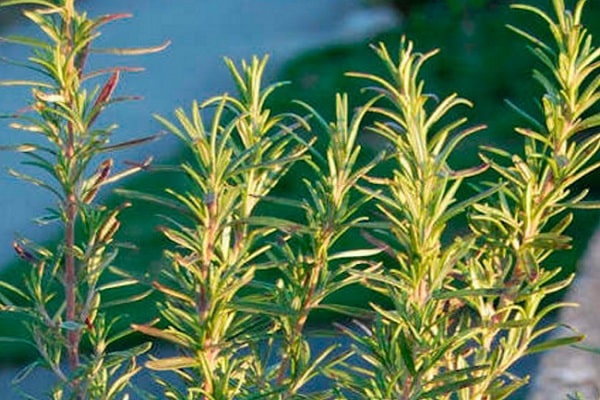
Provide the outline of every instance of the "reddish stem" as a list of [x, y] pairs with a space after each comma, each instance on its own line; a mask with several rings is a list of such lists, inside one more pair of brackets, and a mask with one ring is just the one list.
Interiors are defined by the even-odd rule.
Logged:
[[[77, 208], [76, 199], [74, 193], [70, 193], [67, 199], [66, 214], [67, 219], [65, 233], [65, 286], [66, 308], [66, 320], [72, 322], [76, 320], [76, 269], [74, 252], [75, 240], [75, 224], [77, 212]], [[69, 367], [74, 370], [79, 366], [79, 347], [80, 335], [79, 330], [69, 329], [67, 335]]]
[[[296, 321], [290, 342], [290, 347], [284, 355], [280, 365], [276, 381], [280, 385], [282, 384], [292, 356], [298, 356], [290, 354], [293, 348], [297, 346], [296, 342], [300, 339], [305, 327], [309, 314], [314, 306], [313, 302], [317, 285], [319, 281], [319, 276], [323, 268], [326, 268], [327, 252], [331, 238], [329, 233], [325, 235], [318, 251], [314, 268], [310, 269], [305, 279], [304, 286], [308, 285], [308, 289], [302, 305], [300, 312]], [[290, 395], [287, 392], [284, 397]]]
[[[78, 210], [74, 179], [75, 173], [75, 134], [72, 121], [67, 121], [67, 141], [65, 151], [65, 156], [68, 168], [68, 189], [66, 201], [65, 242], [65, 269], [64, 276], [66, 311], [66, 321], [72, 323], [76, 322], [77, 306], [76, 294], [77, 290], [77, 276], [75, 254], [75, 228]], [[80, 362], [79, 353], [79, 347], [81, 334], [79, 329], [70, 327], [67, 332], [67, 351], [69, 364], [71, 371], [77, 370]], [[66, 45], [64, 49], [65, 55], [70, 55], [74, 46], [72, 32], [72, 19], [75, 14], [73, 1], [67, 1], [66, 6], [66, 12], [64, 16], [63, 34], [65, 38]], [[75, 109], [74, 100], [69, 87], [63, 87], [68, 103]], [[79, 75], [72, 58], [66, 73], [72, 75]], [[71, 383], [79, 397], [83, 398], [79, 390], [78, 380]]]

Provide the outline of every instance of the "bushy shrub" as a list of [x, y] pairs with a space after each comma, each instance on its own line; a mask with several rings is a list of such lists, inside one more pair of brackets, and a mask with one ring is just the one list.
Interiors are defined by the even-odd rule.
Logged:
[[[281, 84], [262, 85], [266, 58], [237, 63], [225, 60], [238, 90], [235, 96], [225, 94], [176, 110], [174, 118], [155, 116], [166, 129], [181, 139], [192, 159], [172, 168], [189, 182], [185, 190], [166, 189], [159, 195], [120, 189], [121, 197], [157, 203], [165, 215], [165, 225], [158, 227], [173, 245], [165, 250], [166, 266], [151, 288], [162, 295], [156, 305], [161, 320], [149, 322], [128, 320], [126, 329], [104, 311], [115, 303], [132, 302], [148, 294], [143, 279], [115, 266], [120, 213], [130, 202], [110, 208], [96, 200], [99, 189], [124, 177], [151, 168], [149, 159], [117, 172], [108, 153], [155, 139], [150, 137], [112, 145], [114, 125], [98, 126], [99, 116], [106, 107], [127, 99], [114, 95], [120, 76], [135, 69], [117, 67], [88, 72], [87, 63], [100, 27], [127, 14], [91, 17], [77, 11], [73, 0], [7, 0], [4, 5], [28, 4], [35, 7], [24, 14], [44, 31], [46, 40], [18, 37], [6, 39], [34, 48], [28, 66], [39, 73], [39, 81], [2, 81], [1, 86], [24, 85], [32, 88], [28, 107], [12, 116], [14, 129], [40, 135], [44, 142], [25, 142], [12, 148], [28, 157], [28, 163], [47, 173], [48, 180], [12, 172], [53, 194], [56, 206], [43, 222], [60, 224], [64, 239], [52, 249], [24, 240], [14, 242], [14, 250], [27, 266], [21, 286], [0, 282], [2, 310], [22, 316], [30, 337], [21, 339], [36, 348], [41, 358], [28, 370], [41, 364], [55, 373], [58, 383], [47, 391], [52, 399], [120, 399], [132, 390], [129, 379], [140, 370], [135, 360], [149, 350], [150, 343], [116, 351], [114, 345], [132, 331], [172, 344], [178, 355], [150, 358], [144, 366], [159, 373], [172, 372], [169, 379], [159, 374], [155, 380], [163, 387], [159, 398], [194, 399], [346, 399], [503, 399], [528, 382], [508, 369], [525, 355], [580, 341], [581, 335], [547, 339], [541, 337], [558, 325], [542, 323], [545, 316], [566, 304], [543, 302], [549, 295], [568, 286], [572, 278], [556, 279], [561, 268], [546, 262], [551, 254], [571, 246], [565, 233], [575, 208], [597, 208], [599, 204], [585, 200], [586, 192], [573, 192], [573, 185], [600, 165], [594, 158], [600, 148], [600, 116], [593, 109], [600, 101], [600, 52], [582, 23], [584, 0], [569, 12], [561, 0], [554, 0], [552, 17], [534, 6], [514, 6], [541, 18], [550, 30], [552, 45], [516, 27], [511, 28], [529, 41], [546, 70], [533, 73], [544, 89], [538, 117], [515, 108], [529, 124], [515, 129], [525, 143], [517, 155], [495, 147], [481, 148], [480, 164], [456, 171], [448, 159], [470, 135], [484, 135], [485, 126], [470, 126], [455, 110], [472, 104], [455, 93], [443, 98], [427, 92], [419, 71], [437, 52], [418, 53], [411, 42], [403, 37], [394, 56], [382, 44], [373, 47], [386, 73], [351, 72], [373, 96], [352, 111], [344, 94], [335, 96], [335, 118], [329, 122], [308, 104], [300, 103], [302, 113], [272, 113], [267, 99]], [[325, 329], [325, 335], [344, 335], [351, 344], [317, 351], [310, 340], [309, 317], [322, 309], [352, 317]], [[299, 162], [314, 171], [303, 179], [306, 197], [273, 196], [273, 188]], [[356, 307], [331, 302], [334, 294], [350, 284], [378, 293], [384, 301]], [[386, 144], [378, 156], [362, 163], [360, 137], [367, 131], [380, 136]], [[445, 238], [450, 220], [465, 217], [469, 228], [456, 237]], [[137, 54], [161, 51], [167, 44], [152, 48], [110, 50], [117, 54]], [[108, 293], [126, 287], [139, 288], [135, 295], [114, 300]], [[293, 209], [293, 219], [272, 213], [273, 205]], [[334, 384], [313, 390], [308, 383], [321, 376]], [[456, 192], [467, 184], [473, 188], [469, 197], [458, 202]], [[356, 231], [364, 239], [349, 244], [343, 240]]]

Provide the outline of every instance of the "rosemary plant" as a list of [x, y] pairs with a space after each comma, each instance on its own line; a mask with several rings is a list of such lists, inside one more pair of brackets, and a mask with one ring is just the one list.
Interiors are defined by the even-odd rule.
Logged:
[[[39, 219], [42, 224], [56, 223], [61, 225], [63, 240], [54, 248], [45, 248], [24, 239], [15, 241], [13, 245], [18, 256], [30, 267], [25, 270], [23, 289], [2, 282], [10, 295], [2, 296], [2, 310], [20, 314], [30, 335], [26, 342], [37, 348], [40, 358], [25, 371], [42, 366], [54, 372], [59, 382], [49, 395], [53, 398], [112, 399], [121, 396], [131, 377], [140, 369], [134, 359], [149, 348], [149, 343], [115, 353], [108, 348], [128, 332], [117, 327], [116, 319], [106, 319], [102, 297], [106, 291], [135, 284], [133, 279], [113, 279], [107, 283], [104, 277], [111, 272], [124, 277], [112, 264], [117, 254], [114, 237], [119, 228], [118, 214], [130, 204], [126, 203], [110, 209], [95, 200], [101, 188], [143, 169], [149, 161], [115, 172], [114, 160], [106, 154], [152, 139], [148, 138], [115, 144], [109, 142], [117, 125], [99, 126], [95, 123], [106, 107], [113, 103], [130, 99], [114, 95], [122, 73], [138, 69], [118, 67], [86, 72], [86, 64], [99, 28], [111, 21], [129, 17], [125, 14], [108, 15], [93, 19], [75, 9], [74, 0], [48, 1], [7, 0], [2, 2], [2, 6], [27, 5], [25, 16], [39, 27], [45, 35], [45, 40], [11, 36], [3, 40], [32, 47], [32, 55], [23, 66], [38, 73], [40, 80], [32, 81], [14, 80], [0, 82], [1, 86], [22, 85], [31, 87], [32, 98], [25, 109], [8, 117], [15, 119], [11, 126], [26, 134], [36, 134], [43, 139], [13, 147], [30, 159], [24, 163], [41, 170], [40, 176], [32, 176], [11, 170], [11, 174], [49, 191], [56, 202], [49, 215]], [[103, 51], [116, 54], [142, 54], [161, 50], [164, 46], [154, 48], [126, 50], [119, 49]], [[89, 83], [104, 77], [108, 76], [102, 84]]]
[[[562, 0], [554, 0], [555, 19], [533, 6], [517, 5], [513, 7], [531, 12], [546, 22], [555, 41], [554, 48], [518, 28], [511, 28], [534, 43], [533, 52], [550, 71], [550, 76], [535, 70], [534, 75], [545, 91], [541, 101], [543, 118], [541, 122], [516, 108], [532, 125], [515, 131], [525, 137], [525, 155], [510, 154], [500, 149], [484, 148], [481, 155], [484, 165], [465, 171], [454, 171], [448, 165], [448, 159], [458, 142], [480, 128], [475, 127], [450, 135], [467, 120], [460, 119], [435, 128], [437, 122], [454, 106], [469, 103], [452, 95], [428, 110], [426, 104], [433, 96], [425, 94], [418, 78], [419, 67], [434, 53], [420, 54], [413, 52], [411, 43], [403, 42], [398, 61], [394, 62], [384, 47], [376, 49], [390, 74], [388, 79], [368, 74], [352, 75], [372, 80], [391, 106], [372, 108], [382, 119], [372, 129], [393, 143], [397, 165], [392, 177], [372, 180], [390, 189], [377, 197], [377, 205], [389, 223], [391, 237], [380, 242], [397, 260], [381, 273], [356, 273], [365, 278], [369, 287], [386, 295], [394, 306], [389, 310], [374, 304], [375, 322], [368, 326], [359, 323], [360, 331], [346, 329], [357, 344], [357, 350], [370, 368], [349, 367], [354, 374], [347, 379], [348, 388], [362, 398], [503, 399], [527, 382], [528, 377], [517, 377], [508, 368], [525, 355], [579, 341], [582, 335], [540, 340], [542, 335], [557, 329], [557, 324], [544, 324], [542, 320], [551, 312], [568, 304], [542, 302], [548, 295], [568, 286], [572, 278], [556, 280], [561, 268], [546, 262], [553, 252], [568, 248], [570, 239], [563, 233], [573, 219], [569, 209], [597, 207], [598, 203], [582, 201], [588, 192], [571, 194], [573, 184], [600, 166], [593, 158], [600, 147], [600, 116], [591, 112], [600, 99], [599, 59], [600, 51], [592, 46], [592, 37], [585, 31], [581, 20], [584, 1], [579, 1], [573, 12], [567, 11]], [[474, 175], [489, 167], [498, 174], [498, 182], [482, 183], [477, 193], [465, 201], [456, 202], [455, 195], [463, 179]], [[447, 243], [441, 240], [449, 219], [468, 212], [470, 233]]]
[[317, 153], [309, 163], [313, 168], [317, 177], [316, 181], [304, 180], [309, 196], [304, 201], [296, 202], [296, 208], [305, 214], [305, 223], [301, 225], [286, 239], [280, 238], [278, 247], [271, 253], [282, 277], [276, 282], [274, 302], [282, 308], [273, 325], [281, 332], [282, 350], [274, 365], [277, 375], [274, 379], [280, 391], [279, 399], [306, 398], [332, 398], [332, 390], [307, 393], [303, 388], [310, 380], [330, 370], [350, 356], [346, 351], [339, 352], [339, 346], [335, 344], [313, 356], [311, 341], [305, 331], [308, 318], [315, 310], [324, 309], [356, 316], [364, 314], [364, 310], [351, 308], [347, 306], [325, 303], [326, 299], [339, 290], [349, 285], [356, 284], [360, 279], [349, 271], [360, 270], [371, 271], [378, 268], [378, 264], [364, 258], [378, 254], [381, 250], [376, 248], [342, 250], [338, 244], [352, 230], [366, 223], [366, 218], [358, 213], [362, 206], [372, 199], [372, 195], [358, 192], [357, 187], [371, 169], [381, 160], [377, 158], [363, 166], [359, 165], [360, 148], [358, 141], [362, 121], [372, 102], [365, 104], [349, 120], [348, 97], [339, 95], [336, 99], [336, 121], [328, 125], [310, 106], [311, 113], [325, 130], [329, 141], [324, 158]]
[[[487, 146], [481, 149], [481, 165], [458, 171], [450, 167], [458, 145], [485, 126], [466, 127], [467, 118], [455, 117], [458, 107], [472, 104], [454, 93], [442, 99], [426, 92], [419, 71], [437, 52], [417, 53], [412, 42], [402, 38], [397, 59], [382, 44], [374, 48], [387, 74], [351, 73], [370, 83], [374, 97], [351, 113], [346, 95], [337, 95], [335, 121], [328, 123], [308, 104], [300, 103], [308, 115], [274, 114], [266, 104], [280, 83], [262, 87], [266, 58], [241, 63], [225, 60], [237, 87], [237, 96], [225, 94], [175, 111], [175, 121], [156, 115], [157, 120], [184, 143], [192, 158], [175, 168], [189, 183], [186, 190], [167, 189], [161, 197], [121, 188], [121, 195], [153, 201], [165, 209], [165, 225], [159, 228], [172, 244], [165, 252], [167, 264], [152, 286], [162, 296], [156, 305], [161, 318], [146, 324], [127, 319], [133, 330], [174, 346], [178, 355], [150, 358], [145, 367], [156, 372], [162, 393], [145, 394], [147, 398], [196, 399], [505, 399], [528, 380], [509, 371], [525, 355], [580, 341], [581, 335], [547, 339], [544, 335], [558, 328], [543, 319], [566, 304], [548, 302], [548, 295], [567, 287], [573, 277], [564, 278], [548, 256], [571, 245], [566, 233], [574, 208], [597, 208], [600, 204], [585, 200], [587, 192], [573, 193], [573, 185], [600, 166], [596, 158], [600, 145], [600, 52], [582, 23], [584, 0], [568, 12], [562, 0], [552, 0], [554, 16], [532, 6], [515, 5], [544, 20], [554, 41], [552, 45], [516, 27], [510, 28], [527, 39], [547, 72], [533, 72], [543, 89], [539, 119], [511, 105], [530, 125], [515, 129], [525, 142], [522, 155]], [[97, 127], [97, 119], [108, 104], [127, 99], [113, 96], [121, 74], [135, 69], [119, 67], [85, 73], [85, 64], [101, 25], [128, 15], [120, 14], [91, 19], [75, 10], [73, 0], [7, 0], [2, 5], [27, 4], [36, 8], [24, 12], [47, 36], [47, 41], [17, 37], [4, 39], [34, 48], [27, 67], [41, 74], [40, 81], [5, 81], [0, 84], [31, 86], [33, 97], [27, 109], [12, 116], [15, 128], [41, 136], [45, 143], [27, 142], [13, 148], [31, 159], [27, 163], [47, 173], [48, 180], [12, 172], [54, 194], [57, 205], [44, 221], [60, 223], [64, 238], [54, 250], [21, 239], [13, 244], [17, 255], [30, 265], [22, 287], [0, 282], [2, 310], [22, 314], [33, 346], [39, 350], [40, 364], [55, 372], [60, 382], [51, 392], [52, 398], [111, 399], [123, 395], [130, 378], [139, 370], [134, 359], [149, 349], [148, 343], [116, 353], [108, 347], [129, 331], [104, 314], [106, 290], [134, 285], [137, 281], [114, 266], [119, 214], [129, 203], [111, 209], [95, 201], [100, 188], [147, 167], [149, 160], [113, 174], [114, 160], [104, 154], [153, 139], [109, 144], [116, 126]], [[310, 317], [319, 309], [354, 316], [354, 324], [336, 323], [326, 329], [329, 335], [345, 335], [351, 346], [333, 345], [317, 354], [309, 329]], [[388, 300], [359, 309], [331, 302], [332, 294], [350, 285], [361, 285]], [[273, 195], [274, 189], [294, 164], [307, 166], [310, 172], [302, 177], [305, 199]], [[387, 140], [389, 148], [370, 161], [361, 160], [360, 134], [367, 129]], [[458, 216], [468, 223], [460, 236], [451, 237], [450, 225]], [[271, 212], [272, 203], [296, 210], [294, 220]], [[159, 51], [163, 47], [109, 51], [120, 55]], [[321, 377], [332, 385], [316, 390], [307, 383]], [[93, 87], [89, 82], [107, 75], [106, 81]]]
[[[179, 137], [193, 153], [193, 163], [182, 163], [181, 170], [192, 184], [190, 190], [182, 194], [167, 189], [170, 198], [153, 198], [156, 202], [170, 206], [179, 212], [181, 218], [171, 218], [169, 226], [162, 228], [163, 233], [179, 248], [166, 254], [172, 267], [166, 270], [163, 279], [153, 285], [166, 296], [158, 308], [167, 325], [166, 329], [148, 325], [134, 325], [135, 330], [174, 344], [184, 353], [180, 356], [153, 360], [146, 364], [150, 369], [175, 371], [185, 384], [184, 391], [164, 380], [166, 398], [244, 398], [257, 394], [252, 371], [259, 366], [246, 351], [255, 339], [253, 333], [263, 331], [265, 310], [253, 309], [250, 301], [240, 304], [239, 293], [253, 281], [256, 270], [261, 268], [260, 256], [269, 249], [261, 240], [274, 230], [269, 221], [262, 227], [250, 227], [249, 222], [260, 199], [267, 195], [292, 164], [303, 156], [308, 148], [293, 131], [306, 125], [302, 118], [295, 115], [274, 115], [264, 106], [268, 96], [278, 85], [262, 88], [261, 81], [267, 59], [254, 59], [249, 63], [243, 62], [239, 70], [232, 61], [226, 60], [239, 91], [239, 99], [225, 95], [209, 100], [201, 105], [193, 103], [190, 117], [181, 108], [176, 111], [178, 126], [160, 116], [156, 117], [170, 131]], [[202, 112], [211, 106], [215, 107], [210, 126], [206, 126]]]
[[455, 132], [467, 119], [463, 118], [435, 128], [436, 124], [455, 106], [471, 104], [453, 94], [440, 102], [429, 112], [426, 104], [435, 97], [425, 93], [417, 75], [421, 67], [436, 51], [425, 54], [414, 53], [412, 42], [402, 41], [398, 63], [393, 61], [385, 47], [379, 46], [376, 50], [390, 75], [389, 79], [369, 74], [351, 74], [372, 81], [377, 85], [374, 89], [390, 104], [371, 107], [382, 118], [371, 128], [392, 143], [395, 168], [391, 177], [369, 179], [374, 183], [383, 185], [385, 191], [375, 196], [378, 208], [389, 223], [388, 235], [375, 231], [371, 240], [395, 258], [393, 264], [372, 272], [353, 272], [366, 281], [365, 285], [389, 298], [394, 307], [389, 310], [372, 303], [375, 314], [373, 323], [369, 326], [358, 322], [359, 331], [345, 329], [357, 344], [356, 350], [368, 363], [370, 368], [351, 367], [352, 374], [347, 382], [348, 388], [363, 398], [447, 398], [460, 387], [476, 383], [479, 367], [446, 366], [462, 353], [477, 329], [464, 323], [469, 318], [454, 292], [460, 263], [467, 257], [473, 245], [473, 239], [465, 236], [445, 245], [442, 240], [448, 221], [497, 188], [477, 194], [463, 202], [456, 203], [455, 196], [463, 180], [485, 170], [485, 166], [456, 172], [448, 166], [448, 159], [459, 142], [485, 127], [479, 126]]
[[477, 205], [471, 216], [471, 227], [477, 238], [480, 250], [465, 266], [463, 277], [473, 289], [498, 288], [502, 292], [495, 295], [468, 298], [468, 303], [476, 310], [486, 329], [477, 338], [478, 345], [473, 354], [475, 363], [489, 366], [484, 380], [463, 393], [464, 398], [475, 395], [484, 398], [504, 398], [525, 381], [506, 373], [507, 369], [522, 356], [578, 341], [582, 336], [563, 337], [535, 343], [540, 336], [557, 328], [557, 324], [543, 325], [541, 320], [549, 313], [568, 304], [547, 304], [543, 302], [547, 295], [568, 286], [572, 278], [557, 280], [560, 268], [547, 262], [547, 258], [555, 251], [570, 247], [571, 238], [563, 234], [573, 218], [570, 210], [578, 208], [598, 208], [597, 202], [584, 201], [588, 190], [572, 194], [574, 184], [600, 166], [594, 158], [600, 148], [600, 115], [593, 109], [600, 102], [600, 50], [592, 46], [592, 37], [584, 27], [582, 19], [585, 0], [578, 1], [573, 11], [566, 10], [563, 0], [553, 0], [554, 18], [535, 7], [515, 4], [514, 8], [530, 12], [547, 23], [555, 46], [549, 46], [535, 36], [515, 27], [510, 27], [533, 44], [532, 52], [539, 58], [547, 72], [534, 71], [534, 77], [542, 86], [545, 92], [541, 99], [542, 119], [537, 119], [518, 109], [530, 122], [530, 127], [515, 130], [525, 138], [524, 155], [509, 155], [499, 149], [485, 148], [481, 158], [500, 175], [504, 183], [495, 201]]

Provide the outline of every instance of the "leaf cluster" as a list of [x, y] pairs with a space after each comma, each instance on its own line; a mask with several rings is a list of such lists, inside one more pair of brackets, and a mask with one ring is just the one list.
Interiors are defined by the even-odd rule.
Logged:
[[[164, 209], [164, 225], [158, 227], [173, 246], [165, 250], [166, 267], [147, 291], [121, 301], [132, 301], [154, 291], [161, 295], [156, 305], [161, 317], [148, 323], [131, 322], [131, 329], [177, 348], [176, 356], [149, 358], [144, 367], [156, 371], [165, 398], [182, 399], [393, 399], [504, 399], [529, 380], [512, 374], [509, 368], [525, 355], [577, 342], [582, 335], [543, 339], [559, 326], [545, 323], [546, 315], [569, 304], [543, 302], [549, 295], [568, 286], [572, 278], [556, 279], [561, 269], [548, 262], [550, 255], [571, 246], [565, 230], [572, 221], [571, 209], [598, 207], [585, 199], [587, 192], [572, 193], [573, 185], [600, 166], [594, 157], [600, 148], [600, 119], [594, 108], [600, 100], [600, 52], [582, 23], [584, 0], [569, 12], [562, 0], [553, 0], [554, 16], [530, 5], [514, 6], [542, 19], [551, 33], [552, 45], [519, 28], [510, 28], [527, 39], [547, 72], [533, 72], [543, 91], [538, 118], [512, 105], [530, 124], [515, 130], [524, 140], [523, 155], [488, 146], [481, 149], [479, 166], [456, 170], [449, 164], [459, 145], [486, 126], [469, 127], [457, 110], [472, 103], [453, 93], [443, 99], [426, 91], [419, 71], [437, 52], [420, 53], [404, 37], [394, 57], [383, 44], [373, 47], [385, 73], [349, 73], [367, 83], [368, 101], [351, 111], [347, 94], [337, 94], [333, 122], [306, 103], [299, 103], [303, 113], [276, 114], [268, 108], [269, 96], [283, 84], [262, 85], [267, 57], [237, 64], [225, 59], [238, 93], [225, 94], [175, 110], [174, 119], [156, 115], [156, 119], [184, 144], [193, 158], [171, 168], [189, 182], [185, 190], [168, 189], [157, 195], [120, 189], [122, 197], [153, 202]], [[14, 244], [17, 255], [32, 266], [23, 289], [1, 282], [3, 309], [26, 314], [32, 345], [39, 350], [42, 365], [54, 371], [61, 382], [53, 391], [54, 398], [113, 398], [127, 389], [128, 380], [140, 369], [134, 360], [150, 348], [144, 344], [119, 353], [109, 349], [123, 335], [104, 314], [103, 291], [147, 284], [112, 266], [118, 250], [113, 237], [119, 228], [118, 215], [129, 203], [111, 209], [95, 202], [99, 189], [149, 165], [149, 160], [113, 175], [114, 161], [108, 157], [91, 167], [97, 156], [155, 138], [109, 145], [115, 127], [96, 128], [97, 116], [118, 98], [113, 95], [121, 73], [135, 70], [118, 68], [88, 73], [83, 68], [99, 26], [124, 15], [91, 18], [76, 12], [72, 0], [55, 5], [44, 0], [5, 2], [43, 7], [26, 13], [48, 36], [48, 42], [22, 38], [8, 39], [34, 48], [29, 65], [47, 79], [39, 82], [8, 81], [3, 84], [32, 86], [32, 103], [27, 113], [15, 115], [15, 128], [40, 134], [49, 144], [23, 143], [15, 148], [51, 175], [49, 180], [13, 173], [54, 193], [58, 205], [44, 222], [55, 220], [63, 226], [64, 240], [56, 249], [46, 249], [23, 240]], [[336, 292], [355, 284], [381, 295], [386, 301], [358, 308], [332, 302]], [[314, 173], [301, 178], [307, 195], [302, 199], [273, 195], [273, 189], [301, 162]], [[318, 332], [310, 331], [309, 318], [324, 309], [353, 318]], [[368, 133], [380, 136], [386, 145], [376, 157], [364, 162], [361, 139]], [[346, 338], [349, 344], [316, 349], [313, 338], [321, 334]], [[447, 241], [448, 224], [459, 216], [469, 220], [465, 232]], [[271, 213], [270, 205], [293, 209], [294, 219]], [[139, 54], [159, 48], [108, 50], [117, 54]], [[107, 75], [105, 83], [86, 90], [86, 80]], [[457, 192], [469, 182], [472, 196], [457, 201]], [[358, 231], [364, 240], [347, 246], [345, 240]], [[117, 273], [119, 280], [100, 281], [107, 272]], [[321, 378], [332, 384], [316, 388], [311, 385]], [[174, 378], [162, 377], [167, 370]]]

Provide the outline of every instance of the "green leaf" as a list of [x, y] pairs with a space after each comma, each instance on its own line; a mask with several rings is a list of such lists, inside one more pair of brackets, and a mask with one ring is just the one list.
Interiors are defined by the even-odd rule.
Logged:
[[43, 0], [2, 0], [4, 1], [0, 2], [0, 7], [10, 6], [17, 5], [36, 5], [45, 6], [52, 9], [56, 9], [58, 8], [56, 4], [49, 1]]
[[0, 288], [4, 288], [17, 295], [23, 299], [28, 300], [29, 300], [29, 297], [20, 289], [4, 281], [0, 280]]
[[144, 325], [132, 324], [131, 327], [134, 330], [144, 334], [155, 338], [162, 339], [174, 344], [182, 346], [183, 348], [187, 348], [191, 343], [188, 338], [181, 334], [177, 332], [156, 328], [148, 325]]
[[233, 306], [236, 310], [250, 313], [259, 314], [264, 314], [276, 317], [281, 316], [290, 315], [290, 310], [286, 307], [282, 305], [267, 301], [267, 299], [260, 299], [256, 301], [246, 300], [237, 300]]
[[484, 125], [478, 125], [464, 130], [453, 136], [449, 141], [443, 148], [437, 158], [438, 163], [444, 163], [447, 161], [451, 154], [453, 154], [457, 146], [464, 140], [468, 137], [475, 133], [480, 132], [488, 127]]
[[103, 302], [101, 306], [103, 309], [106, 308], [117, 306], [117, 305], [128, 304], [140, 301], [149, 296], [153, 293], [153, 289], [149, 289], [140, 293], [136, 295], [132, 295], [125, 298], [120, 298], [110, 301]]
[[38, 48], [42, 48], [42, 49], [51, 47], [45, 42], [31, 37], [24, 36], [12, 35], [10, 36], [0, 37], [0, 42], [5, 42], [15, 44], [19, 44]]
[[349, 306], [341, 304], [319, 304], [314, 307], [316, 309], [326, 310], [334, 312], [338, 314], [360, 319], [367, 319], [373, 317], [373, 312], [367, 309], [358, 307]]
[[332, 345], [321, 351], [319, 355], [315, 358], [310, 360], [310, 361], [304, 369], [300, 371], [302, 373], [295, 378], [292, 384], [291, 390], [295, 392], [299, 391], [304, 385], [318, 374], [319, 370], [326, 367], [326, 366], [321, 365], [326, 362], [326, 358], [339, 346], [337, 345]]
[[363, 249], [349, 250], [336, 253], [329, 256], [329, 260], [345, 259], [364, 258], [368, 258], [381, 253], [384, 250], [377, 248], [372, 249]]
[[181, 357], [173, 357], [161, 359], [148, 360], [145, 364], [146, 367], [152, 370], [159, 371], [169, 371], [186, 368], [196, 367], [199, 364], [193, 358], [189, 357], [179, 356]]
[[53, 89], [54, 87], [52, 85], [37, 81], [21, 80], [6, 80], [4, 81], [0, 81], [0, 86], [29, 86], [40, 87], [49, 89]]
[[193, 305], [195, 304], [195, 301], [187, 295], [157, 282], [154, 282], [153, 285], [156, 289], [171, 298], [175, 298], [180, 300], [188, 304]]
[[263, 216], [253, 216], [249, 218], [245, 221], [252, 225], [272, 227], [285, 232], [295, 232], [308, 233], [310, 232], [307, 226], [283, 219], [282, 218]]
[[177, 210], [181, 212], [186, 212], [186, 209], [182, 207], [179, 203], [163, 197], [139, 191], [119, 188], [118, 188], [114, 190], [114, 192], [126, 198], [132, 199], [136, 199], [153, 203], [172, 209]]
[[29, 340], [19, 338], [7, 337], [0, 337], [0, 342], [5, 343], [14, 343], [25, 344], [33, 348], [37, 348], [36, 344], [33, 342]]
[[439, 300], [446, 299], [456, 298], [473, 297], [496, 297], [501, 295], [506, 292], [506, 288], [486, 288], [482, 289], [462, 289], [449, 291], [447, 290], [441, 290], [437, 291], [432, 294], [432, 298]]
[[143, 55], [155, 53], [160, 52], [166, 49], [171, 43], [169, 40], [158, 46], [151, 47], [129, 48], [109, 48], [99, 49], [97, 48], [91, 49], [91, 52], [96, 53], [103, 54], [126, 55]]
[[585, 339], [585, 335], [578, 335], [574, 336], [564, 337], [553, 339], [547, 340], [542, 343], [532, 346], [527, 349], [527, 354], [534, 354], [540, 352], [551, 350], [555, 348], [569, 345], [580, 342]]
[[518, 114], [531, 124], [533, 127], [539, 131], [543, 131], [544, 129], [543, 125], [521, 108], [509, 100], [505, 99], [505, 103]]
[[530, 41], [544, 50], [549, 53], [553, 53], [553, 50], [541, 40], [523, 30], [516, 27], [512, 25], [506, 25], [506, 27], [514, 32]]
[[29, 364], [20, 370], [19, 371], [12, 380], [11, 383], [14, 385], [18, 385], [30, 375], [33, 370], [39, 366], [42, 366], [42, 364], [39, 360]]
[[591, 346], [582, 344], [575, 344], [571, 346], [573, 347], [580, 350], [588, 352], [593, 353], [600, 355], [600, 347], [595, 346]]
[[575, 203], [569, 202], [564, 203], [560, 203], [559, 206], [562, 206], [571, 209], [593, 210], [600, 209], [600, 201], [590, 200], [588, 201], [580, 201]]
[[441, 219], [440, 223], [446, 222], [457, 216], [465, 213], [469, 207], [491, 196], [495, 193], [502, 189], [506, 185], [502, 184], [497, 184], [486, 190], [476, 194], [467, 199], [453, 205], [444, 213]]
[[525, 328], [533, 326], [533, 323], [534, 319], [522, 319], [518, 320], [510, 320], [496, 324], [494, 326], [495, 328], [500, 329], [508, 329], [521, 328]]
[[[137, 366], [136, 368], [132, 368], [122, 373], [116, 377], [110, 386], [108, 391], [106, 395], [106, 399], [115, 399], [118, 394], [125, 389], [130, 382], [133, 376], [137, 373], [143, 368]], [[125, 400], [129, 399], [128, 395], [126, 395], [122, 398]]]
[[85, 327], [85, 325], [81, 323], [74, 321], [65, 321], [60, 324], [60, 328], [70, 331], [77, 331]]
[[[111, 366], [117, 365], [124, 361], [130, 360], [134, 357], [137, 357], [146, 353], [152, 348], [152, 342], [146, 342], [124, 350], [117, 351], [113, 351], [107, 354], [106, 361], [108, 366], [113, 367]], [[131, 331], [127, 332], [131, 334]]]
[[118, 280], [114, 281], [98, 286], [97, 291], [99, 292], [107, 290], [125, 287], [131, 286], [139, 283], [140, 282], [136, 279], [125, 279], [121, 280]]
[[414, 362], [414, 358], [413, 351], [408, 342], [403, 330], [400, 330], [398, 337], [398, 343], [400, 347], [401, 353], [402, 358], [410, 374], [414, 377], [418, 374], [417, 373]]
[[441, 395], [445, 395], [453, 393], [457, 393], [461, 389], [472, 386], [484, 381], [488, 376], [481, 376], [479, 377], [472, 377], [465, 379], [456, 381], [438, 386], [437, 387], [426, 392], [421, 394], [418, 398], [429, 399], [438, 399]]

